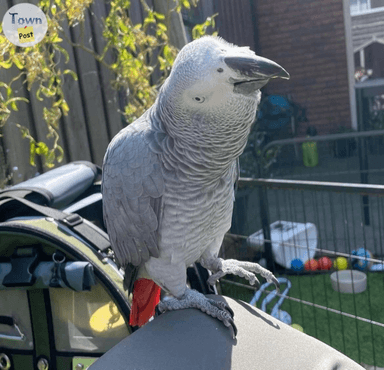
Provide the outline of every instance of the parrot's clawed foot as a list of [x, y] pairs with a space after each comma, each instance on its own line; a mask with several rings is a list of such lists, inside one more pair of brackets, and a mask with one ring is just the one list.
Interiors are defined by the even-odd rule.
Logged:
[[218, 319], [223, 322], [225, 326], [231, 330], [232, 336], [234, 339], [237, 334], [237, 329], [233, 321], [234, 311], [224, 302], [210, 299], [195, 290], [187, 289], [184, 295], [180, 299], [174, 298], [168, 298], [162, 301], [157, 305], [160, 312], [191, 308], [196, 308], [209, 315]]
[[236, 275], [247, 279], [250, 283], [252, 285], [260, 286], [260, 282], [255, 275], [255, 273], [259, 274], [266, 279], [269, 283], [273, 283], [275, 286], [278, 293], [280, 290], [280, 285], [278, 281], [274, 275], [268, 270], [256, 263], [244, 261], [239, 261], [234, 259], [224, 260], [219, 258], [219, 268], [217, 272], [210, 276], [208, 283], [213, 286], [220, 278], [228, 274]]

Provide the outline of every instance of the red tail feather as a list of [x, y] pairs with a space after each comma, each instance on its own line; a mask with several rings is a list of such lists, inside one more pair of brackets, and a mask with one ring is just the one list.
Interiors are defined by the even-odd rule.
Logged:
[[129, 325], [134, 326], [142, 326], [148, 322], [151, 317], [155, 315], [155, 306], [159, 303], [160, 299], [161, 288], [151, 280], [147, 279], [139, 279], [134, 282], [133, 297], [132, 308], [131, 308]]

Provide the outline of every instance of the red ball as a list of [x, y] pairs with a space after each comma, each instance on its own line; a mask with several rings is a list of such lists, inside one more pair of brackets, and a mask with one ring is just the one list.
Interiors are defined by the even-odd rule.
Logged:
[[313, 259], [312, 259], [305, 261], [305, 270], [310, 271], [316, 271], [318, 268], [318, 264], [317, 260]]
[[326, 257], [323, 257], [318, 260], [318, 269], [321, 270], [330, 270], [332, 267], [332, 260], [330, 258]]

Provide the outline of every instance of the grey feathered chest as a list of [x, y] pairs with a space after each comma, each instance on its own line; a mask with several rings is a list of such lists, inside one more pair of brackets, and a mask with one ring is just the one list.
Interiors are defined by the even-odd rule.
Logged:
[[168, 171], [164, 167], [165, 191], [162, 200], [162, 216], [159, 221], [159, 245], [161, 257], [171, 258], [172, 262], [177, 263], [183, 261], [187, 266], [196, 261], [207, 248], [212, 248], [216, 255], [219, 250], [224, 233], [230, 229], [234, 197], [234, 185], [236, 174], [236, 161], [215, 181], [209, 184], [193, 180], [189, 181], [185, 178], [185, 174], [181, 175], [177, 172]]
[[150, 127], [145, 136], [147, 142], [159, 158], [164, 180], [164, 191], [161, 201], [161, 210], [159, 214], [158, 239], [160, 258], [170, 259], [174, 263], [184, 262], [187, 266], [196, 261], [207, 248], [213, 248], [218, 253], [224, 233], [230, 228], [234, 197], [234, 184], [238, 176], [236, 158], [224, 158], [226, 164], [222, 163], [223, 159], [213, 153], [211, 148], [178, 141], [163, 132], [162, 122], [152, 116]]
[[[139, 119], [118, 134], [108, 147], [104, 162], [103, 192], [105, 221], [118, 262], [123, 266], [130, 262], [138, 267], [153, 257], [167, 260], [172, 263], [184, 263], [188, 265], [196, 261], [207, 248], [217, 255], [226, 230], [230, 229], [234, 197], [234, 185], [238, 175], [237, 158], [243, 150], [256, 109], [256, 102], [243, 117], [237, 112], [222, 122], [224, 134], [215, 135], [207, 131], [215, 129], [206, 122], [205, 141], [189, 135], [182, 135], [176, 139], [169, 134], [155, 105]], [[231, 125], [236, 128], [230, 133]]]

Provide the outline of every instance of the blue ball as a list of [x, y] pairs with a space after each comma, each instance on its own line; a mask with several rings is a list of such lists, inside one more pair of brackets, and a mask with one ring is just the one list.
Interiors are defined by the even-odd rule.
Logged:
[[[353, 268], [363, 271], [367, 269], [371, 263], [370, 261], [362, 259], [352, 259], [352, 264]], [[372, 258], [372, 256], [371, 252], [370, 252], [364, 248], [360, 248], [356, 251], [352, 251], [352, 255], [355, 255], [361, 257], [368, 258]]]
[[291, 269], [299, 272], [304, 270], [304, 264], [302, 260], [297, 258], [291, 261]]

